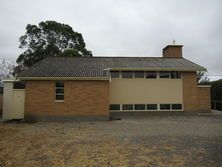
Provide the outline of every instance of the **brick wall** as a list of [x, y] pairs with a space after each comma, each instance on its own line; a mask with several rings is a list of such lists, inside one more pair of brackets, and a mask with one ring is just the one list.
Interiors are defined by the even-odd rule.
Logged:
[[96, 116], [100, 115], [107, 116], [109, 115], [109, 82], [107, 81], [64, 81], [64, 89], [65, 91], [64, 102], [55, 102], [55, 81], [26, 81], [26, 93], [25, 112], [25, 116], [45, 116], [43, 115], [52, 116], [76, 116], [74, 115], [81, 116]]
[[200, 86], [198, 86], [198, 96], [199, 106], [199, 110], [202, 112], [209, 112], [211, 109], [211, 100], [210, 87]]
[[198, 93], [197, 90], [197, 83], [196, 72], [184, 72], [182, 73], [183, 85], [183, 97], [184, 111], [192, 112], [194, 111], [198, 111], [199, 109]]
[[197, 85], [197, 81], [196, 72], [183, 72], [183, 94], [184, 110], [190, 112], [209, 112], [211, 108], [210, 97], [211, 99], [210, 92], [210, 87], [202, 87]]

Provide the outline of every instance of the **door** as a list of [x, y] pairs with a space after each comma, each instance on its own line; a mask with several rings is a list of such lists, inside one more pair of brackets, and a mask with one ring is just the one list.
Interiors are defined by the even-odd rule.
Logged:
[[13, 119], [23, 119], [24, 117], [25, 101], [25, 90], [23, 89], [14, 89], [13, 92], [13, 111], [12, 116], [13, 114]]

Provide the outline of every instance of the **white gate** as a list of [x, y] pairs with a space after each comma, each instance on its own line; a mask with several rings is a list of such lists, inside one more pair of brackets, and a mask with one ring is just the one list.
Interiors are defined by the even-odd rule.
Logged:
[[10, 81], [10, 80], [4, 82], [3, 99], [3, 111], [2, 116], [3, 120], [16, 119], [22, 119], [24, 118], [25, 100], [25, 89], [13, 89], [13, 87], [14, 81]]

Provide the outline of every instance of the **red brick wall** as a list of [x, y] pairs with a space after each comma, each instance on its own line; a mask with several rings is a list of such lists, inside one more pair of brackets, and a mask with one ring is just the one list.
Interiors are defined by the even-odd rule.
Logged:
[[198, 86], [198, 94], [199, 110], [202, 112], [209, 112], [211, 109], [211, 100], [210, 87], [204, 87]]
[[192, 111], [203, 112], [209, 112], [211, 108], [210, 99], [211, 98], [210, 93], [210, 87], [198, 87], [197, 83], [197, 79], [196, 72], [183, 72], [183, 78], [182, 76], [183, 82], [183, 94], [184, 110], [194, 112]]
[[64, 98], [64, 102], [55, 102], [55, 81], [26, 81], [26, 91], [25, 114], [26, 116], [39, 115], [71, 115], [86, 116], [109, 115], [109, 81], [64, 81], [64, 88], [65, 92]]
[[184, 72], [182, 73], [183, 85], [183, 96], [184, 110], [187, 111], [198, 111], [199, 109], [197, 89], [197, 81], [196, 72]]

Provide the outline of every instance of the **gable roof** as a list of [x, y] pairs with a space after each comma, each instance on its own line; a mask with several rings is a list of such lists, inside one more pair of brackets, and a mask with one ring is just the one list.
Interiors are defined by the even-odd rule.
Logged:
[[109, 71], [116, 70], [125, 71], [123, 70], [137, 71], [141, 70], [152, 71], [206, 71], [206, 69], [186, 59], [182, 58], [178, 59], [174, 58], [150, 57], [48, 57], [37, 63], [27, 70], [19, 74], [16, 78], [40, 77], [87, 77], [110, 77]]

